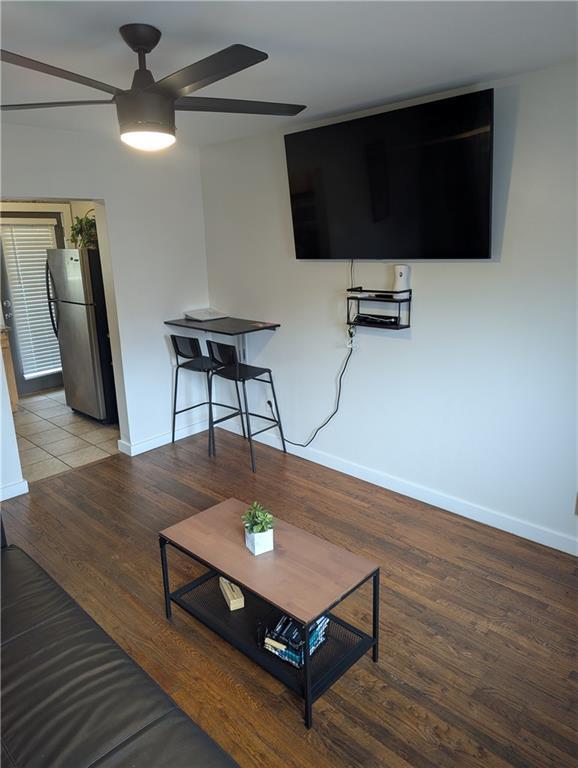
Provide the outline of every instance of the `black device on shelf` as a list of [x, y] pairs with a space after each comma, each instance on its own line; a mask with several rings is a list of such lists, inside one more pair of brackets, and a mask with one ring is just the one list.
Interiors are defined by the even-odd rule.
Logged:
[[394, 259], [400, 262], [417, 259], [488, 259], [491, 255], [491, 208], [493, 120], [493, 90], [489, 89], [285, 135], [285, 141], [296, 255], [297, 259]]
[[[366, 289], [357, 287], [348, 289], [347, 304], [347, 326], [369, 327], [396, 330], [408, 329], [411, 324], [411, 312], [412, 290], [408, 289], [400, 291], [390, 291]], [[361, 302], [370, 302], [381, 304], [394, 305], [388, 311], [394, 314], [381, 314], [373, 312], [361, 312]]]

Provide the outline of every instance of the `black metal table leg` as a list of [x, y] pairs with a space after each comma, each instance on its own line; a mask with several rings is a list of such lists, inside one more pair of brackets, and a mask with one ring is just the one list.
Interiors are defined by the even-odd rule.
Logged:
[[209, 457], [216, 455], [215, 444], [213, 408], [212, 396], [213, 388], [213, 376], [211, 372], [207, 372], [207, 384], [209, 401], [208, 405], [209, 411], [209, 427], [208, 450]]
[[248, 401], [246, 387], [246, 383], [243, 379], [242, 384], [244, 401], [245, 409], [245, 413], [247, 432], [247, 437], [249, 442], [252, 470], [255, 474], [256, 468], [253, 444]]
[[276, 412], [277, 424], [281, 438], [283, 451], [284, 453], [288, 453], [287, 452], [284, 434], [282, 426], [280, 414], [272, 375], [271, 371], [269, 371], [269, 376], [275, 407]]
[[236, 392], [239, 409], [239, 414], [241, 422], [243, 436], [246, 440], [247, 434], [246, 436], [245, 424], [243, 416], [241, 401], [238, 383], [238, 381], [235, 381]]
[[304, 687], [305, 713], [304, 720], [306, 726], [309, 730], [312, 726], [312, 711], [311, 688], [311, 676], [310, 653], [310, 630], [309, 625], [304, 625], [304, 662], [303, 666], [304, 676]]
[[169, 578], [167, 561], [166, 548], [167, 541], [163, 537], [159, 537], [159, 541], [161, 560], [163, 583], [165, 607], [166, 618], [170, 620], [172, 615], [170, 596]]
[[378, 568], [373, 575], [373, 637], [375, 641], [372, 657], [374, 662], [377, 662], [379, 657], [379, 650], [378, 646], [379, 640], [379, 584], [380, 572]]
[[175, 440], [176, 415], [177, 405], [178, 378], [180, 366], [177, 364], [175, 372], [174, 391], [173, 407], [172, 426], [172, 441], [174, 444]]

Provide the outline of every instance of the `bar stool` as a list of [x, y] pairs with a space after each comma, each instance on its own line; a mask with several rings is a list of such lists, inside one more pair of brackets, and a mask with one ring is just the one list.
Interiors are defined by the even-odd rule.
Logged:
[[[200, 342], [195, 338], [171, 335], [171, 339], [175, 354], [176, 362], [172, 422], [172, 440], [174, 444], [175, 436], [176, 415], [206, 405], [210, 405], [210, 374], [221, 366], [208, 356], [202, 354]], [[177, 411], [177, 401], [179, 372], [181, 368], [192, 371], [207, 374], [207, 387], [209, 394], [209, 400], [181, 409]], [[234, 410], [236, 416], [241, 410], [241, 401], [237, 384], [237, 393], [238, 409], [234, 406], [218, 403], [216, 405]], [[209, 456], [213, 454], [211, 442], [214, 438], [213, 431], [209, 429]], [[243, 434], [245, 437], [245, 428], [241, 417]], [[180, 358], [184, 358], [185, 362], [180, 362]], [[209, 414], [212, 415], [212, 409]]]
[[[244, 414], [247, 429], [246, 436], [249, 442], [252, 470], [256, 471], [253, 443], [253, 437], [277, 426], [279, 430], [284, 453], [287, 452], [272, 375], [271, 369], [248, 365], [238, 362], [237, 347], [208, 340], [207, 345], [210, 357], [216, 367], [208, 373], [209, 387], [209, 430], [212, 435], [210, 439], [213, 455], [216, 455], [215, 447], [214, 430], [215, 425], [238, 415], [243, 419], [241, 404], [239, 401], [239, 413], [230, 414], [215, 421], [213, 417], [212, 382], [214, 375], [234, 382], [238, 393], [238, 384], [242, 383], [244, 402]], [[258, 381], [271, 385], [275, 410], [273, 414], [276, 418], [261, 415], [249, 411], [246, 384], [250, 380]], [[272, 422], [272, 424], [256, 432], [251, 431], [250, 416]], [[259, 378], [264, 375], [269, 379]]]

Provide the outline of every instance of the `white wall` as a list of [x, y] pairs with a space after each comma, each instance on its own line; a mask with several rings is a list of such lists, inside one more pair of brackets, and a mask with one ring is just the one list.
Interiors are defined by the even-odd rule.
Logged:
[[[164, 320], [181, 315], [183, 308], [207, 303], [207, 279], [198, 153], [179, 144], [169, 151], [156, 155], [140, 154], [121, 143], [112, 127], [110, 137], [87, 133], [5, 125], [2, 134], [2, 196], [6, 198], [65, 199], [96, 200], [105, 203], [97, 211], [99, 238], [107, 242], [103, 263], [109, 320], [118, 314], [118, 333], [111, 322], [111, 340], [119, 400], [126, 403], [127, 419], [121, 421], [121, 449], [134, 454], [170, 440], [172, 368]], [[193, 377], [188, 377], [182, 396], [193, 397]], [[187, 417], [183, 415], [181, 435], [188, 433]]]
[[18, 454], [15, 430], [7, 384], [3, 357], [0, 354], [0, 481], [0, 501], [5, 500], [26, 493], [28, 489], [28, 483], [23, 479]]
[[[575, 424], [575, 217], [576, 85], [573, 65], [495, 83], [494, 261], [482, 263], [413, 263], [414, 306], [412, 328], [406, 332], [359, 329], [358, 346], [346, 375], [340, 414], [301, 455], [466, 516], [567, 551], [574, 550], [576, 473]], [[335, 375], [345, 354], [344, 291], [349, 277], [346, 262], [306, 263], [295, 260], [282, 135], [272, 135], [215, 145], [202, 150], [201, 161], [211, 304], [235, 315], [281, 322], [282, 328], [274, 335], [257, 334], [250, 338], [250, 358], [274, 370], [286, 434], [300, 443], [333, 407]], [[357, 263], [356, 284], [388, 287], [391, 267], [380, 263]], [[264, 407], [264, 393], [258, 392], [256, 405]]]

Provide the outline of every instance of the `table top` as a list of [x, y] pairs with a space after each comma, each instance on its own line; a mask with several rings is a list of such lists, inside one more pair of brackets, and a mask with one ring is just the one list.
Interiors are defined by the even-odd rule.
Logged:
[[165, 321], [165, 325], [175, 326], [189, 329], [198, 330], [232, 336], [241, 335], [263, 330], [274, 330], [281, 325], [278, 323], [273, 323], [256, 321], [231, 317], [226, 317], [217, 319], [204, 321], [191, 320], [183, 318], [179, 318]]
[[320, 616], [360, 583], [377, 570], [378, 565], [275, 517], [274, 534], [275, 550], [255, 556], [246, 548], [241, 517], [249, 505], [236, 499], [231, 498], [160, 532], [160, 536], [229, 577], [233, 582], [246, 587], [287, 614], [303, 623], [308, 623]]

